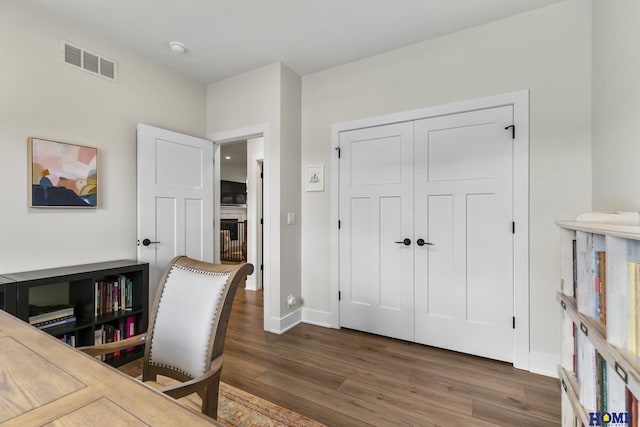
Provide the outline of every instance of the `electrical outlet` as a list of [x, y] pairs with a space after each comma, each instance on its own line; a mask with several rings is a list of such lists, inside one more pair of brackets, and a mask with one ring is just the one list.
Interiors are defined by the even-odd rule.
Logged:
[[297, 299], [295, 296], [291, 295], [290, 294], [287, 298], [287, 308], [297, 305]]

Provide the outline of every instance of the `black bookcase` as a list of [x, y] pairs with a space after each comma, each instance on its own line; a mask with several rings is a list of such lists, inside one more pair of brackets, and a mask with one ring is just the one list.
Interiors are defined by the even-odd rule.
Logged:
[[0, 275], [0, 309], [9, 313], [15, 316], [16, 314], [17, 295], [16, 294], [16, 285], [15, 281]]
[[[42, 330], [52, 335], [69, 341], [72, 336], [76, 346], [94, 345], [95, 331], [103, 329], [112, 330], [121, 329], [127, 321], [135, 323], [135, 334], [145, 332], [148, 326], [149, 284], [149, 264], [128, 260], [113, 261], [7, 274], [0, 276], [0, 307], [24, 321], [29, 322], [29, 305], [68, 305], [73, 306], [75, 321], [58, 326], [48, 327]], [[97, 314], [96, 304], [100, 304], [95, 292], [100, 288], [100, 284], [112, 282], [121, 277], [131, 283], [132, 304], [127, 310], [113, 309]], [[114, 366], [119, 366], [142, 356], [143, 346], [133, 349], [122, 351], [119, 356], [109, 356], [105, 361]]]

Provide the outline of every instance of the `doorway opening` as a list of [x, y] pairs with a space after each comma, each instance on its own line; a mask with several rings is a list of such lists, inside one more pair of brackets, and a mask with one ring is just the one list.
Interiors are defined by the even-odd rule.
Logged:
[[219, 214], [218, 231], [219, 242], [217, 246], [221, 262], [248, 262], [254, 265], [254, 274], [247, 278], [246, 290], [263, 290], [262, 276], [263, 230], [262, 194], [263, 190], [262, 175], [264, 144], [263, 137], [255, 137], [221, 143], [219, 159], [220, 171], [220, 178], [215, 186], [219, 195]]
[[220, 201], [220, 215], [219, 219], [220, 235], [220, 244], [219, 248], [221, 261], [231, 263], [247, 261], [247, 232], [248, 228], [247, 213], [247, 140], [238, 141], [222, 144], [220, 148], [220, 183], [219, 187]]

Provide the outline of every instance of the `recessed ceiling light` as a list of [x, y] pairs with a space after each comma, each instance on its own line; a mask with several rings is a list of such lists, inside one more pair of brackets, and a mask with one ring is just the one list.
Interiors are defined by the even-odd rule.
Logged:
[[180, 42], [176, 41], [170, 41], [169, 45], [172, 51], [176, 53], [185, 54], [189, 51], [188, 50], [184, 44]]
[[226, 161], [227, 160], [230, 160], [232, 158], [229, 156], [225, 156]]

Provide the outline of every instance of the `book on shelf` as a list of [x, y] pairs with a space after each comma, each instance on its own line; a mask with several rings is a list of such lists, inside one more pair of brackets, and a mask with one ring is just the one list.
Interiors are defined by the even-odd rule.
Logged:
[[76, 317], [72, 315], [71, 316], [67, 316], [63, 318], [56, 319], [38, 323], [32, 325], [40, 329], [46, 329], [76, 322]]
[[[124, 337], [126, 338], [130, 338], [136, 335], [136, 320], [135, 316], [130, 316], [126, 318], [125, 325], [125, 332]], [[129, 347], [125, 350], [129, 352], [131, 351], [136, 347]]]
[[39, 305], [29, 304], [28, 308], [30, 316], [35, 316], [44, 314], [48, 314], [69, 309], [73, 309], [74, 306], [71, 304], [65, 304], [43, 305], [45, 306]]
[[606, 252], [602, 251], [597, 251], [594, 255], [595, 268], [594, 266], [595, 295], [596, 299], [595, 303], [596, 309], [594, 314], [596, 319], [598, 320], [603, 327], [603, 334], [606, 330]]
[[629, 346], [628, 350], [634, 355], [640, 355], [640, 325], [637, 323], [640, 322], [640, 262], [629, 262], [628, 266], [629, 288], [628, 287], [629, 297], [630, 328], [629, 339]]
[[[94, 345], [116, 342], [122, 339], [124, 335], [123, 331], [125, 323], [123, 318], [118, 327], [116, 327], [110, 324], [105, 324], [100, 327], [94, 331]], [[120, 351], [116, 351], [116, 352], [102, 356], [100, 360], [109, 360], [120, 355], [121, 353]]]
[[65, 334], [61, 337], [59, 337], [60, 340], [73, 347], [76, 347], [76, 338], [74, 334]]
[[573, 371], [576, 375], [576, 380], [579, 381], [579, 378], [577, 377], [578, 369], [578, 360], [577, 356], [578, 352], [578, 342], [577, 338], [578, 328], [576, 324], [572, 322], [573, 338]]
[[595, 352], [596, 364], [596, 396], [597, 408], [599, 412], [603, 414], [607, 412], [607, 370], [606, 361], [598, 351]]
[[628, 427], [638, 427], [638, 400], [636, 396], [635, 397], [628, 387], [625, 387], [626, 403], [626, 409], [631, 415], [631, 423]]
[[[97, 345], [104, 344], [104, 325], [102, 325], [102, 326], [94, 331], [94, 345]], [[105, 355], [99, 355], [95, 357], [103, 361], [105, 360]]]
[[133, 307], [133, 283], [131, 279], [122, 273], [121, 275], [108, 277], [103, 280], [95, 282], [95, 317], [116, 312], [131, 310]]
[[67, 304], [59, 304], [57, 305], [41, 306], [33, 305], [29, 305], [29, 323], [33, 325], [49, 321], [65, 318], [74, 315], [74, 306]]
[[577, 298], [577, 283], [578, 285], [577, 276], [577, 240], [573, 238], [572, 243], [572, 273], [573, 279], [572, 284], [573, 288], [573, 292], [572, 294], [573, 298]]

